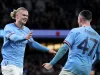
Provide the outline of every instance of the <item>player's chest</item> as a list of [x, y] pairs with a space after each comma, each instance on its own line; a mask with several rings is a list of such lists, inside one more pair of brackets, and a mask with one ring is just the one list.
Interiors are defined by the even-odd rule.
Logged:
[[22, 36], [26, 36], [28, 33], [29, 32], [21, 29], [18, 29], [14, 31], [16, 34]]

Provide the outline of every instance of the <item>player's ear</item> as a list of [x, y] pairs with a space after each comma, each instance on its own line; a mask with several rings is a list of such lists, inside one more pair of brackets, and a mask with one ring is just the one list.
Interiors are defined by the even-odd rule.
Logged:
[[84, 21], [83, 20], [82, 16], [81, 18], [80, 16], [80, 22]]
[[90, 21], [91, 23], [92, 19], [90, 19]]

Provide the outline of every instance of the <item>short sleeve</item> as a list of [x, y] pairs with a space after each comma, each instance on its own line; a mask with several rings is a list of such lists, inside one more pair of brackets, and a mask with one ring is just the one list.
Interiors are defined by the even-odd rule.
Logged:
[[71, 46], [73, 43], [75, 39], [75, 36], [76, 34], [74, 29], [72, 29], [68, 34], [64, 41], [64, 43], [65, 43], [69, 46]]
[[12, 34], [16, 34], [15, 33], [12, 29], [11, 26], [7, 25], [6, 25], [4, 29], [4, 33], [6, 38], [9, 38]]

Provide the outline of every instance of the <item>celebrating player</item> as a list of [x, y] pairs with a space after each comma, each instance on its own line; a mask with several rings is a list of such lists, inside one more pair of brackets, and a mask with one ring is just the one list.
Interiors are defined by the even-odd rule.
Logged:
[[13, 23], [7, 24], [4, 29], [4, 42], [2, 48], [2, 55], [3, 59], [1, 63], [2, 74], [5, 75], [23, 75], [23, 62], [25, 49], [27, 42], [29, 45], [30, 46], [38, 50], [39, 50], [52, 53], [57, 53], [53, 50], [50, 50], [44, 46], [43, 46], [34, 40], [33, 41], [32, 34], [32, 33], [25, 25], [28, 19], [28, 12], [25, 8], [21, 7], [19, 8], [18, 9], [13, 11], [12, 13], [11, 11], [11, 15], [12, 19], [13, 19], [17, 20]]
[[68, 59], [62, 70], [59, 75], [90, 75], [90, 73], [92, 65], [92, 61], [95, 54], [96, 54], [96, 58], [99, 59], [100, 59], [99, 52], [100, 54], [100, 37], [98, 33], [91, 27], [90, 23], [92, 19], [92, 13], [88, 10], [84, 10], [80, 12], [78, 18], [79, 27], [77, 28], [73, 28], [65, 39], [64, 42], [63, 46], [60, 48], [55, 56], [50, 62], [51, 63], [45, 63], [43, 64], [44, 68], [46, 68], [48, 70], [52, 68], [55, 63], [56, 65], [56, 62], [62, 58], [62, 57], [68, 50], [69, 49]]

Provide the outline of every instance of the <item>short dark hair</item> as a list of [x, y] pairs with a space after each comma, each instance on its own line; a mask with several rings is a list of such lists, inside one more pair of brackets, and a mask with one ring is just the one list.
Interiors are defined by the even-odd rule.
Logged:
[[84, 17], [85, 20], [91, 20], [92, 18], [92, 13], [88, 10], [84, 10], [80, 12], [80, 15]]

